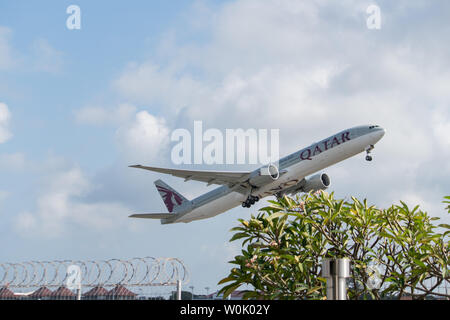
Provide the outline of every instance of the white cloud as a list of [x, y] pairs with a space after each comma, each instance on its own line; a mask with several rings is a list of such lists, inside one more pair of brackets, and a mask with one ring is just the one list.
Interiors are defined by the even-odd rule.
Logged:
[[199, 95], [207, 93], [203, 83], [199, 83], [188, 74], [179, 74], [177, 69], [172, 67], [162, 68], [150, 62], [146, 62], [139, 65], [131, 64], [127, 67], [125, 72], [114, 82], [115, 87], [117, 88], [128, 97], [132, 97], [137, 103], [142, 102], [155, 104], [162, 103], [165, 107], [169, 107], [174, 116], [182, 107], [195, 101]]
[[75, 115], [77, 123], [84, 124], [100, 126], [107, 125], [119, 125], [130, 121], [136, 112], [136, 107], [128, 104], [121, 104], [115, 108], [93, 107], [85, 107], [76, 111]]
[[42, 186], [43, 192], [38, 196], [35, 210], [23, 212], [17, 216], [15, 223], [16, 231], [23, 235], [30, 236], [36, 235], [51, 238], [61, 237], [66, 233], [74, 230], [74, 228], [81, 227], [84, 231], [88, 230], [102, 232], [108, 232], [116, 228], [123, 227], [125, 222], [127, 222], [127, 214], [129, 209], [118, 203], [89, 202], [83, 201], [83, 197], [93, 191], [95, 187], [88, 179], [79, 168], [74, 167], [63, 171], [59, 171], [47, 178], [48, 181]]
[[440, 108], [433, 112], [432, 116], [433, 130], [434, 135], [443, 153], [450, 154], [450, 114], [447, 113], [447, 116], [442, 116], [446, 114], [446, 113], [444, 108]]
[[57, 50], [51, 46], [47, 40], [43, 38], [39, 38], [33, 42], [33, 52], [34, 56], [33, 58], [34, 70], [40, 72], [57, 73], [61, 71], [63, 66], [63, 54], [61, 51]]
[[11, 154], [0, 154], [0, 170], [7, 171], [14, 171], [23, 170], [26, 166], [27, 164], [24, 153], [13, 153]]
[[[402, 201], [408, 205], [409, 209], [413, 209], [416, 205], [420, 205], [419, 209], [427, 213], [432, 216], [439, 217], [444, 220], [441, 222], [448, 222], [448, 214], [446, 210], [445, 211], [445, 206], [442, 202], [442, 197], [434, 195], [429, 192], [425, 194], [420, 194], [412, 190], [411, 191], [401, 192], [398, 196]], [[395, 204], [401, 205], [397, 200]]]
[[9, 140], [12, 136], [12, 135], [9, 129], [9, 125], [11, 117], [11, 114], [6, 104], [0, 102], [0, 143], [3, 143]]
[[64, 63], [63, 56], [63, 52], [54, 48], [45, 38], [38, 38], [33, 41], [27, 51], [19, 52], [13, 47], [11, 43], [12, 30], [8, 27], [0, 26], [0, 70], [6, 70], [17, 69], [36, 72], [59, 73], [62, 69]]
[[116, 127], [116, 140], [119, 150], [122, 151], [123, 157], [126, 161], [148, 162], [156, 159], [160, 160], [161, 153], [166, 151], [170, 141], [170, 130], [164, 118], [155, 116], [144, 110], [138, 111], [136, 107], [130, 104], [121, 104], [114, 108], [94, 107], [87, 107], [80, 109], [75, 112], [75, 119], [77, 123], [98, 126], [103, 126], [108, 125]]
[[[366, 28], [366, 9], [370, 2], [346, 1], [332, 4], [321, 1], [274, 1], [243, 0], [225, 3], [216, 11], [205, 9], [202, 5], [190, 23], [197, 33], [203, 31], [209, 41], [189, 42], [177, 39], [177, 31], [172, 31], [169, 39], [163, 40], [155, 56], [139, 63], [131, 63], [114, 83], [124, 99], [132, 103], [161, 106], [160, 115], [181, 127], [189, 128], [194, 120], [203, 120], [206, 127], [229, 128], [251, 127], [256, 128], [280, 128], [281, 155], [291, 152], [327, 135], [351, 126], [372, 123], [379, 124], [387, 129], [387, 134], [374, 150], [375, 162], [370, 166], [364, 163], [349, 162], [340, 165], [352, 182], [332, 186], [352, 193], [360, 191], [378, 200], [385, 195], [402, 195], [395, 192], [398, 188], [415, 187], [417, 193], [432, 188], [443, 195], [449, 187], [448, 182], [431, 182], [437, 173], [434, 167], [449, 168], [446, 159], [435, 156], [448, 148], [450, 109], [446, 106], [450, 105], [450, 92], [444, 88], [450, 83], [447, 58], [450, 47], [437, 39], [445, 38], [445, 29], [435, 29], [436, 23], [425, 13], [416, 19], [406, 32], [403, 25], [406, 12], [417, 11], [416, 6], [406, 1], [380, 4], [384, 20], [381, 30], [371, 31]], [[433, 10], [436, 19], [445, 19], [438, 7], [422, 2], [420, 10]], [[435, 36], [429, 37], [427, 32], [432, 32]], [[134, 150], [143, 149], [136, 144]], [[211, 16], [202, 13], [213, 11]]]
[[152, 115], [146, 111], [141, 111], [135, 114], [135, 119], [131, 122], [119, 128], [116, 134], [119, 146], [123, 151], [125, 158], [131, 161], [137, 161], [140, 163], [148, 163], [159, 158], [161, 154], [167, 147], [170, 140], [170, 133], [165, 121], [163, 118], [159, 118]]
[[5, 199], [9, 196], [9, 192], [2, 190], [0, 190], [0, 205], [2, 204]]

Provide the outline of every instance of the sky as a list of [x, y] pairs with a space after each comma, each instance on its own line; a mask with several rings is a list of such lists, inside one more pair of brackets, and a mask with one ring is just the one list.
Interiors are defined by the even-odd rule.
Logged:
[[[171, 160], [171, 133], [178, 128], [192, 129], [195, 121], [202, 121], [205, 128], [230, 129], [280, 129], [280, 155], [286, 155], [349, 127], [366, 124], [378, 124], [386, 129], [386, 134], [373, 151], [374, 161], [367, 163], [361, 154], [326, 169], [332, 184], [330, 188], [340, 199], [355, 196], [383, 208], [404, 200], [410, 206], [420, 205], [423, 210], [449, 223], [442, 197], [450, 194], [450, 43], [449, 2], [436, 0], [360, 1], [291, 0], [177, 1], [32, 1], [0, 1], [0, 243], [0, 262], [17, 262], [34, 260], [131, 258], [148, 256], [181, 258], [190, 272], [189, 286], [194, 286], [196, 293], [205, 293], [205, 287], [215, 290], [232, 267], [227, 262], [240, 252], [240, 243], [228, 243], [238, 218], [249, 218], [263, 203], [249, 209], [238, 207], [211, 219], [184, 224], [162, 225], [157, 221], [128, 219], [130, 213], [165, 212], [165, 207], [152, 182], [161, 178], [189, 199], [213, 189], [199, 183], [129, 168], [133, 164], [176, 167]], [[81, 9], [81, 29], [68, 29], [66, 22], [70, 15], [66, 11], [71, 4]], [[377, 5], [380, 10], [380, 29], [367, 28], [369, 5]], [[242, 170], [239, 166], [227, 165], [187, 166], [195, 169]]]

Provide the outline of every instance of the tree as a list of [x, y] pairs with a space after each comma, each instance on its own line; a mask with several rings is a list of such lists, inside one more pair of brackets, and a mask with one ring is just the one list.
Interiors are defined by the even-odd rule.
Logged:
[[[307, 194], [295, 199], [285, 197], [277, 201], [269, 201], [270, 205], [261, 209], [259, 213], [248, 220], [240, 219], [240, 225], [232, 229], [234, 233], [230, 241], [243, 240], [242, 253], [229, 262], [235, 265], [228, 276], [218, 283], [226, 284], [221, 290], [225, 298], [243, 284], [251, 285], [253, 289], [244, 295], [244, 299], [325, 299], [326, 281], [321, 275], [321, 262], [323, 258], [338, 258], [347, 257], [352, 260], [351, 277], [348, 283], [348, 299], [379, 299], [391, 297], [400, 298], [405, 295], [410, 295], [415, 299], [423, 299], [432, 294], [449, 297], [445, 294], [432, 292], [436, 287], [449, 280], [449, 248], [448, 239], [450, 226], [446, 224], [435, 225], [439, 218], [431, 217], [417, 206], [411, 209], [403, 202], [385, 209], [379, 209], [355, 198], [349, 201], [335, 199], [334, 194], [321, 191], [314, 194]], [[447, 208], [450, 214], [450, 197], [446, 197]], [[374, 287], [373, 276], [378, 276], [378, 281]], [[375, 275], [373, 265], [379, 270]]]

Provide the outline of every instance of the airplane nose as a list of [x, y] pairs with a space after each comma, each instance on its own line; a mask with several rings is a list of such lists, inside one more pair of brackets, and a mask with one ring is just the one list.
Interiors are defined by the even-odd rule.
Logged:
[[386, 131], [384, 128], [379, 128], [376, 133], [377, 135], [378, 140], [382, 138], [385, 135]]

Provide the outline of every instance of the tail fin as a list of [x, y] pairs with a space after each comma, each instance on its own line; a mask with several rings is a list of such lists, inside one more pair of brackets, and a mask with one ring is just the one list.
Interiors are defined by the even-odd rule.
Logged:
[[161, 180], [154, 181], [154, 183], [165, 204], [167, 208], [170, 213], [180, 211], [180, 209], [192, 203], [184, 197], [179, 193]]

